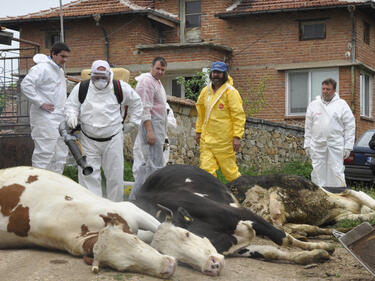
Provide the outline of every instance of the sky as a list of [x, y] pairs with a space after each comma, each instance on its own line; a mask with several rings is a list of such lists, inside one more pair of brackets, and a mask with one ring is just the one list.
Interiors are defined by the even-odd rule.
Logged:
[[[25, 15], [29, 13], [37, 12], [41, 10], [52, 8], [59, 7], [61, 1], [57, 0], [31, 0], [33, 1], [25, 0], [11, 0], [6, 2], [6, 5], [2, 4], [0, 10], [0, 18], [8, 16], [16, 16]], [[13, 32], [15, 38], [19, 38], [19, 33], [15, 31], [11, 30], [5, 30], [8, 31]], [[62, 5], [74, 1], [72, 0], [62, 0]], [[13, 41], [12, 47], [18, 48], [18, 42]], [[0, 49], [5, 49], [11, 46], [1, 45], [0, 43]], [[0, 1], [6, 1], [2, 0]]]
[[[59, 7], [60, 0], [34, 0], [30, 1], [26, 0], [11, 0], [6, 2], [5, 6], [4, 3], [1, 5], [0, 14], [0, 18], [8, 16], [18, 16], [51, 8], [58, 7]], [[72, 0], [62, 0], [62, 4], [64, 4], [74, 1]]]

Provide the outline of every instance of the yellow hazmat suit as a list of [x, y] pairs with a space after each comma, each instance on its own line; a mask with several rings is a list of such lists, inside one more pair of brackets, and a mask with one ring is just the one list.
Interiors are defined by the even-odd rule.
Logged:
[[233, 86], [233, 79], [229, 76], [228, 80], [218, 89], [214, 93], [211, 83], [202, 90], [196, 104], [198, 115], [196, 123], [196, 133], [201, 133], [200, 146], [200, 168], [205, 170], [215, 176], [220, 165], [220, 167], [224, 176], [228, 181], [232, 181], [241, 175], [236, 164], [236, 160], [235, 153], [233, 149], [233, 137], [243, 138], [246, 117], [243, 108], [242, 98], [237, 90]]

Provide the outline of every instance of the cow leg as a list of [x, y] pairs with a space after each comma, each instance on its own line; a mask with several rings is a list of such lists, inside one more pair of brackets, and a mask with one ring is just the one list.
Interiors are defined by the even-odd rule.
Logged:
[[363, 205], [367, 206], [372, 209], [375, 210], [375, 199], [363, 192], [361, 191], [349, 190], [347, 191], [349, 195], [349, 196], [353, 197]]
[[337, 216], [336, 221], [339, 221], [345, 219], [352, 220], [369, 221], [375, 218], [375, 212], [371, 212], [373, 213], [359, 214], [347, 213]]
[[328, 235], [331, 235], [332, 233], [332, 229], [326, 229], [318, 227], [319, 226], [304, 224], [297, 224], [287, 223], [289, 224], [284, 224], [283, 227], [284, 231], [288, 232], [289, 233], [297, 232], [298, 233], [304, 233], [308, 236]]
[[333, 253], [334, 249], [335, 248], [333, 244], [325, 242], [303, 242], [296, 239], [290, 235], [286, 233], [286, 237], [283, 238], [282, 242], [282, 246], [293, 246], [306, 250], [323, 249], [331, 253]]
[[322, 262], [330, 258], [329, 254], [325, 250], [321, 249], [317, 249], [310, 251], [297, 251], [289, 252], [280, 250], [273, 246], [265, 245], [252, 245], [245, 248], [241, 249], [231, 255], [233, 256], [242, 257], [246, 257], [258, 259], [263, 259], [269, 261], [273, 260], [288, 261], [295, 263], [304, 265], [318, 262]]

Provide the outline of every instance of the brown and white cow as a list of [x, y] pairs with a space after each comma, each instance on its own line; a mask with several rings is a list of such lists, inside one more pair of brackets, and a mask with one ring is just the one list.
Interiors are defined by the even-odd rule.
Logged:
[[[44, 247], [63, 250], [77, 256], [84, 256], [85, 262], [93, 264], [92, 271], [97, 272], [100, 265], [108, 266], [120, 271], [129, 271], [138, 272], [164, 278], [168, 278], [174, 273], [176, 265], [175, 258], [183, 261], [209, 275], [218, 275], [223, 266], [223, 256], [219, 254], [208, 240], [196, 236], [185, 229], [176, 227], [168, 223], [160, 223], [153, 217], [130, 202], [115, 202], [96, 196], [80, 185], [66, 177], [49, 171], [30, 167], [17, 167], [0, 170], [0, 248], [17, 248], [36, 245]], [[168, 232], [168, 241], [153, 241], [151, 247], [140, 239], [151, 241], [155, 234], [155, 238], [164, 232]], [[186, 253], [191, 254], [187, 260]], [[161, 255], [157, 250], [163, 251]]]
[[288, 175], [272, 174], [274, 175], [256, 176], [241, 176], [234, 181], [227, 184], [228, 187], [243, 207], [247, 208], [275, 225], [282, 226], [285, 231], [307, 235], [331, 234], [333, 229], [319, 228], [321, 226], [334, 223], [344, 219], [367, 221], [375, 217], [375, 200], [364, 192], [343, 188], [326, 188], [319, 187], [302, 177], [292, 175]]
[[[283, 231], [276, 228], [264, 219], [245, 208], [241, 208], [225, 186], [216, 178], [210, 174], [196, 167], [183, 165], [171, 165], [158, 170], [150, 176], [139, 190], [135, 203], [141, 208], [163, 221], [165, 217], [158, 206], [163, 206], [171, 210], [173, 214], [173, 224], [180, 226], [202, 237], [207, 237], [219, 252], [225, 255], [230, 255], [264, 259], [269, 260], [285, 260], [301, 264], [306, 264], [329, 259], [328, 251], [333, 250], [332, 244], [322, 242], [301, 242]], [[280, 246], [295, 246], [309, 251], [300, 251], [290, 252], [279, 249], [273, 246], [259, 246], [251, 245], [252, 239], [256, 236], [268, 238]]]

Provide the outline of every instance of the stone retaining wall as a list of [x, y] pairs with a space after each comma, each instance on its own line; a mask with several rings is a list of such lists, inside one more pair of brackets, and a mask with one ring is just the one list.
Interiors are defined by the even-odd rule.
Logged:
[[[308, 159], [303, 149], [304, 129], [300, 127], [253, 118], [247, 118], [244, 137], [241, 141], [241, 149], [237, 156], [237, 163], [246, 168], [252, 167], [258, 170], [267, 169], [274, 167], [278, 167], [284, 163], [297, 160], [304, 162]], [[195, 142], [195, 125], [197, 114], [194, 102], [178, 98], [168, 96], [168, 101], [174, 112], [175, 117], [177, 121], [177, 128], [168, 130], [171, 151], [170, 156], [170, 162], [178, 164], [186, 164], [199, 166], [199, 147]], [[136, 130], [134, 127], [125, 137], [124, 153], [127, 160], [132, 160], [132, 147], [136, 134]]]

